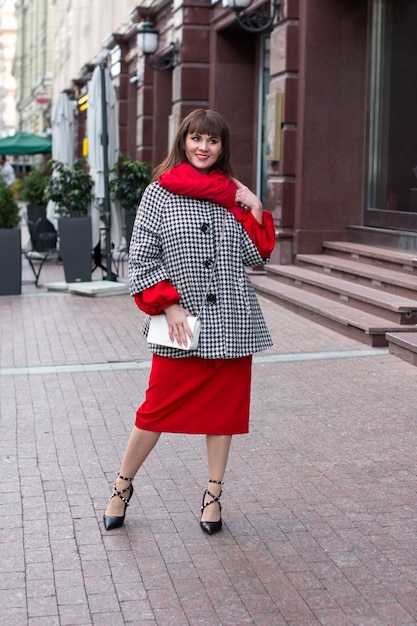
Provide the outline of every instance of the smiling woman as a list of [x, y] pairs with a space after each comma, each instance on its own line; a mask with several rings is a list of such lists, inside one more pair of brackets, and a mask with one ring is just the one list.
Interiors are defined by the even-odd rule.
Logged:
[[[142, 331], [147, 336], [151, 315], [166, 315], [172, 346], [148, 344], [153, 357], [146, 399], [137, 410], [135, 423], [104, 519], [107, 531], [124, 524], [125, 512], [133, 493], [132, 480], [163, 432], [206, 434], [208, 481], [202, 500], [200, 526], [208, 535], [218, 532], [222, 526], [220, 499], [232, 436], [248, 432], [252, 355], [269, 347], [272, 342], [255, 295], [244, 266], [258, 266], [268, 257], [274, 246], [275, 230], [271, 214], [262, 210], [262, 204], [255, 194], [234, 178], [230, 160], [229, 129], [224, 119], [216, 112], [199, 109], [189, 114], [180, 125], [171, 152], [154, 173], [153, 181], [146, 189], [139, 207], [131, 239], [129, 262], [130, 291], [140, 309], [148, 314]], [[200, 341], [192, 351], [181, 349], [193, 335], [187, 319], [191, 316], [201, 318]]]
[[202, 173], [207, 174], [217, 161], [221, 152], [222, 146], [220, 137], [212, 136], [205, 134], [201, 135], [193, 132], [192, 133], [188, 133], [185, 142], [185, 154], [188, 161], [192, 166]]

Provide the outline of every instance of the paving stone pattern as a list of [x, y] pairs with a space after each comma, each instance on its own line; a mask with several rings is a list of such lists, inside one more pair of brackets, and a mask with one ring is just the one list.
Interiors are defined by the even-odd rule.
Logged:
[[0, 515], [0, 625], [5, 626], [116, 626], [127, 625], [218, 626], [409, 625], [417, 623], [417, 491], [416, 467], [417, 431], [417, 369], [382, 350], [375, 350], [327, 330], [265, 300], [261, 302], [275, 345], [254, 362], [251, 434], [234, 438], [223, 498], [224, 531], [210, 538], [201, 532], [198, 521], [206, 473], [204, 437], [165, 434], [135, 479], [135, 490], [123, 529], [106, 533], [101, 518], [149, 375], [149, 354], [140, 332], [142, 316], [128, 296], [91, 298], [47, 292], [45, 283], [62, 279], [62, 266], [48, 262], [42, 271], [40, 288], [36, 289], [26, 264], [22, 296], [0, 298], [0, 449], [3, 473]]

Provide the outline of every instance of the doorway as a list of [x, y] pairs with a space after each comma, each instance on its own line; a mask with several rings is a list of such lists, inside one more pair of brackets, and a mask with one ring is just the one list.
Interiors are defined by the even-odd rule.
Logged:
[[417, 231], [417, 14], [417, 2], [413, 0], [371, 0], [370, 100], [368, 194], [363, 225], [386, 228]]

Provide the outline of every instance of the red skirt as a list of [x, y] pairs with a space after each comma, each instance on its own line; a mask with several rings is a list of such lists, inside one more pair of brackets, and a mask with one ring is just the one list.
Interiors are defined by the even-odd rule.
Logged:
[[228, 435], [248, 433], [249, 418], [252, 356], [226, 360], [210, 360], [193, 357], [181, 359], [174, 359], [153, 355], [149, 383], [144, 402], [137, 410], [135, 425], [141, 429], [158, 432], [197, 434]]

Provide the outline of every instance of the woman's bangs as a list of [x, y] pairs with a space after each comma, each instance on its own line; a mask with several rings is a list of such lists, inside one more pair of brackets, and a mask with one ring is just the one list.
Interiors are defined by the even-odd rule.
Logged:
[[190, 125], [188, 133], [193, 134], [207, 135], [211, 137], [218, 137], [222, 139], [224, 135], [224, 129], [219, 119], [205, 112], [199, 115], [194, 119]]

